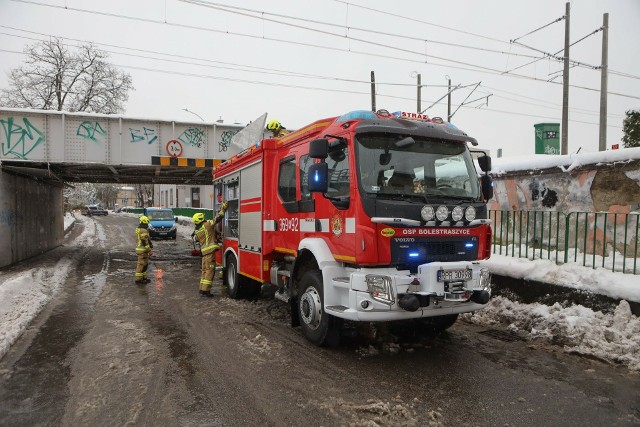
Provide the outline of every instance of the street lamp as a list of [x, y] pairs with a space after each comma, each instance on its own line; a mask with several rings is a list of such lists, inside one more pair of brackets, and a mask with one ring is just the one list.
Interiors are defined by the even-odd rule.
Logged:
[[205, 121], [200, 115], [194, 112], [187, 109], [188, 108], [183, 108], [182, 110], [190, 113], [196, 116], [203, 122]]

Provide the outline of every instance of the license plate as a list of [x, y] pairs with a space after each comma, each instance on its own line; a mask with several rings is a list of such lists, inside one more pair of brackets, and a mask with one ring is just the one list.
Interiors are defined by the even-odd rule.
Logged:
[[472, 270], [468, 269], [458, 269], [454, 270], [438, 270], [437, 275], [437, 280], [440, 282], [445, 281], [468, 280], [472, 279]]

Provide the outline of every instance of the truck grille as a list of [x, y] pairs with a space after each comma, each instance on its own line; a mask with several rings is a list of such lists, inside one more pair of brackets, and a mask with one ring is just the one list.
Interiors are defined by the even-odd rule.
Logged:
[[401, 266], [409, 268], [413, 271], [418, 265], [426, 263], [438, 261], [442, 262], [465, 261], [477, 260], [478, 250], [478, 241], [476, 236], [469, 236], [468, 237], [426, 238], [391, 238], [391, 262], [395, 265]]

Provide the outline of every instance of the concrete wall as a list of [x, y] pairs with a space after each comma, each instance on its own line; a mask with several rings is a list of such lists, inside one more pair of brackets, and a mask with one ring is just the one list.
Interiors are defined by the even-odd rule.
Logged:
[[[567, 173], [558, 167], [541, 170], [520, 170], [494, 176], [494, 197], [489, 203], [489, 209], [497, 211], [492, 213], [494, 236], [498, 244], [507, 245], [511, 242], [522, 243], [531, 247], [562, 250], [566, 244], [568, 250], [576, 249], [578, 253], [594, 254], [607, 257], [616, 252], [618, 263], [625, 257], [629, 259], [623, 266], [634, 265], [640, 257], [639, 231], [640, 221], [640, 159], [624, 161], [584, 165]], [[606, 216], [601, 212], [610, 212]]]
[[494, 176], [494, 198], [489, 202], [490, 209], [499, 210], [537, 210], [567, 212], [577, 211], [586, 212], [604, 212], [627, 213], [640, 210], [640, 160], [632, 160], [622, 163], [592, 164], [583, 166], [570, 172], [564, 172], [559, 168], [552, 168], [544, 170], [523, 170]]
[[43, 183], [29, 178], [8, 174], [0, 169], [0, 268], [36, 255], [40, 254], [61, 244], [64, 236], [64, 220], [62, 187]]

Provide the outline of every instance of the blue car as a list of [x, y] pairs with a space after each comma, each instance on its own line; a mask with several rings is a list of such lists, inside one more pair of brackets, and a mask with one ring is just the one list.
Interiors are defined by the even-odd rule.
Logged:
[[171, 239], [175, 240], [177, 235], [176, 225], [178, 218], [174, 216], [172, 209], [168, 208], [144, 208], [144, 215], [149, 218], [149, 222], [148, 231], [151, 239], [158, 238]]

